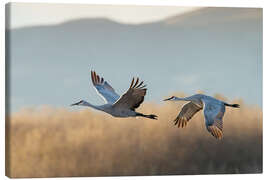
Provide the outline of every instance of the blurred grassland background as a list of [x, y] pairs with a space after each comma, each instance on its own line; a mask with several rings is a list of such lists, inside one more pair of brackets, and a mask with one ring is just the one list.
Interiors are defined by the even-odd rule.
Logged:
[[[205, 127], [202, 112], [197, 113], [184, 129], [180, 129], [173, 125], [173, 120], [179, 112], [183, 103], [169, 103], [159, 104], [146, 102], [137, 110], [146, 114], [153, 113], [160, 117], [157, 121], [141, 118], [114, 118], [109, 115], [95, 111], [91, 109], [82, 107], [79, 111], [75, 111], [68, 107], [62, 108], [44, 107], [23, 109], [7, 117], [7, 128], [6, 145], [7, 151], [6, 172], [9, 177], [52, 177], [75, 176], [111, 176], [134, 175], [210, 174], [231, 173], [262, 173], [262, 111], [260, 107], [247, 105], [240, 98], [229, 102], [238, 103], [242, 105], [240, 109], [227, 108], [224, 118], [224, 138], [218, 141], [208, 133]], [[221, 95], [214, 95], [217, 99], [227, 100]], [[174, 95], [184, 95], [182, 92]]]

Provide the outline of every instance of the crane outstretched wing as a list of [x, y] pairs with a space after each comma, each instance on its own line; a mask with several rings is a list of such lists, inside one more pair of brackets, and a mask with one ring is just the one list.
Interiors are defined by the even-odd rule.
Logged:
[[190, 102], [186, 104], [182, 107], [182, 109], [179, 114], [174, 121], [176, 123], [174, 124], [178, 126], [178, 128], [181, 127], [186, 127], [188, 121], [199, 111], [203, 108], [203, 106], [199, 104], [196, 104], [192, 102]]
[[215, 138], [220, 139], [223, 137], [223, 133], [222, 131], [223, 127], [223, 123], [222, 119], [224, 115], [225, 111], [225, 107], [224, 104], [216, 103], [205, 103], [204, 111], [205, 123], [207, 129]]
[[143, 81], [139, 83], [139, 78], [137, 78], [135, 83], [134, 84], [134, 79], [133, 77], [130, 87], [127, 92], [120, 97], [114, 104], [113, 106], [117, 108], [127, 108], [133, 110], [133, 111], [140, 106], [140, 104], [144, 101], [144, 97], [146, 93], [146, 85], [143, 85]]
[[108, 81], [104, 81], [104, 79], [98, 75], [97, 75], [95, 71], [91, 71], [91, 76], [92, 82], [98, 93], [104, 100], [107, 103], [113, 104], [114, 103], [118, 100], [120, 96], [116, 93], [112, 87], [106, 82]]

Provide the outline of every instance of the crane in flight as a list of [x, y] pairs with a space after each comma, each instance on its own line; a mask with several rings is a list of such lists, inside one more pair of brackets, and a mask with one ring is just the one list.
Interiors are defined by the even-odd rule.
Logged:
[[115, 117], [135, 117], [139, 116], [157, 120], [157, 116], [152, 114], [148, 115], [143, 114], [135, 111], [135, 109], [139, 107], [142, 102], [144, 101], [144, 97], [146, 94], [147, 88], [146, 90], [146, 85], [143, 85], [143, 81], [142, 80], [139, 84], [139, 78], [135, 79], [133, 78], [130, 86], [126, 93], [125, 93], [120, 97], [111, 86], [108, 82], [98, 75], [97, 75], [95, 71], [91, 71], [91, 76], [92, 82], [97, 92], [104, 100], [106, 104], [97, 106], [98, 105], [93, 105], [88, 102], [84, 100], [82, 100], [76, 103], [70, 105], [72, 106], [76, 105], [83, 106], [87, 106], [107, 113]]
[[188, 103], [183, 106], [182, 109], [179, 114], [174, 121], [175, 125], [178, 125], [178, 128], [181, 127], [183, 128], [187, 126], [188, 121], [199, 111], [203, 109], [206, 128], [214, 137], [218, 139], [222, 139], [223, 135], [222, 128], [223, 130], [223, 123], [222, 119], [224, 115], [225, 111], [225, 106], [236, 108], [238, 108], [241, 106], [238, 104], [229, 104], [225, 102], [219, 100], [212, 97], [201, 94], [195, 94], [195, 95], [183, 98], [180, 98], [173, 96], [169, 98], [164, 100], [165, 101], [188, 101]]

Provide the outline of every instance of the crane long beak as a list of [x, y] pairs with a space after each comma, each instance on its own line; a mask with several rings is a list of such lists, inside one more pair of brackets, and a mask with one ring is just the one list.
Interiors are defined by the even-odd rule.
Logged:
[[69, 105], [71, 106], [78, 105], [79, 103], [80, 102]]
[[165, 99], [162, 101], [167, 101], [172, 99], [174, 97], [169, 97], [171, 98]]

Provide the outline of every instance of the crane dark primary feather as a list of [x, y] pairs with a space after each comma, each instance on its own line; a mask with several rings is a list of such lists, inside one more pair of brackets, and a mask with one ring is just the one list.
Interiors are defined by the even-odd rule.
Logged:
[[199, 111], [203, 108], [202, 105], [200, 106], [192, 102], [190, 102], [186, 104], [182, 107], [182, 109], [179, 114], [174, 121], [174, 124], [178, 126], [178, 128], [181, 127], [186, 127], [188, 121]]
[[130, 86], [127, 92], [121, 96], [117, 102], [115, 102], [114, 107], [124, 107], [128, 108], [132, 110], [134, 110], [139, 107], [142, 102], [144, 101], [144, 97], [146, 94], [147, 89], [145, 88], [145, 84], [143, 87], [143, 81], [139, 83], [139, 78], [137, 78], [135, 83], [134, 84], [135, 79], [133, 78]]
[[222, 130], [217, 127], [218, 126], [212, 125], [214, 126], [208, 126], [207, 129], [214, 137], [218, 139], [222, 139], [223, 135]]
[[111, 104], [115, 103], [119, 98], [120, 97], [115, 91], [110, 84], [106, 81], [104, 81], [104, 78], [97, 75], [95, 71], [91, 71], [91, 78], [92, 82], [98, 93], [99, 94], [102, 96], [105, 101]]
[[134, 82], [134, 78], [133, 78], [131, 83], [130, 88], [132, 87]]
[[136, 87], [137, 83], [138, 85], [139, 79], [140, 78], [137, 78], [136, 82], [133, 87]]
[[95, 73], [97, 72], [94, 71], [91, 71], [91, 78], [94, 86], [99, 85], [105, 85], [107, 89], [112, 90], [110, 91], [114, 91], [114, 90], [111, 85], [110, 85], [105, 81], [104, 83], [104, 79], [103, 77], [99, 78], [101, 77]]

